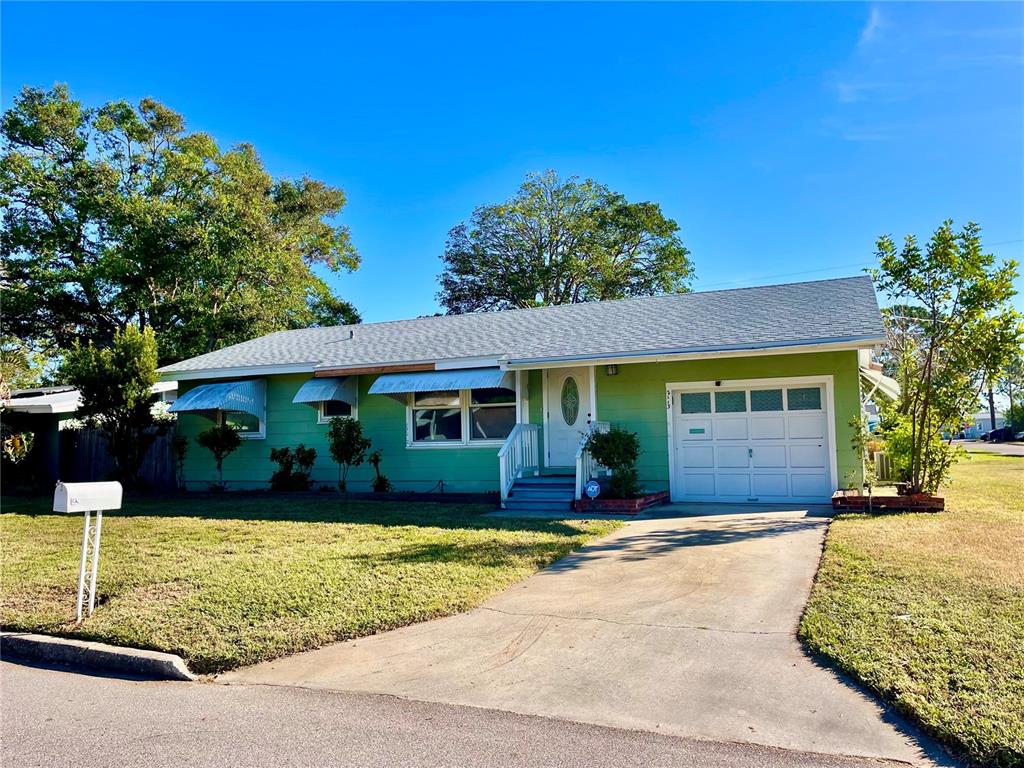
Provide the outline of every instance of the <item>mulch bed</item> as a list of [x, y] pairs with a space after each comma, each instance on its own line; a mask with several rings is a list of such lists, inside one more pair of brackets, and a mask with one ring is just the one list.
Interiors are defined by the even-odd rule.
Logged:
[[635, 499], [583, 498], [575, 501], [574, 507], [575, 513], [619, 514], [634, 515], [648, 508], [668, 502], [669, 498], [669, 491], [660, 491], [658, 492], [644, 495]]

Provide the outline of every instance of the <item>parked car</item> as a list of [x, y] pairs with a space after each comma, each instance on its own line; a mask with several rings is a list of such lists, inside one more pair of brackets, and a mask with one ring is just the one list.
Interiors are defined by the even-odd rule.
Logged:
[[1014, 431], [1011, 427], [1001, 427], [1003, 428], [996, 429], [982, 435], [981, 439], [993, 442], [1000, 442], [1012, 440], [1015, 436]]

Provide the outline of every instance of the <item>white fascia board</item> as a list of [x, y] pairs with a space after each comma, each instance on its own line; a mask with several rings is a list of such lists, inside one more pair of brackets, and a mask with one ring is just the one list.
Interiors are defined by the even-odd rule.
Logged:
[[204, 380], [219, 379], [232, 379], [249, 377], [298, 373], [312, 373], [317, 366], [313, 363], [300, 363], [302, 364], [249, 366], [226, 368], [191, 370], [186, 371], [160, 369], [160, 381]]
[[494, 357], [468, 357], [464, 358], [454, 358], [435, 361], [435, 370], [441, 370], [466, 369], [492, 367], [501, 367], [502, 359]]
[[804, 343], [750, 347], [723, 348], [718, 350], [668, 351], [655, 353], [617, 354], [601, 356], [570, 356], [559, 358], [543, 358], [508, 360], [505, 367], [510, 370], [591, 366], [596, 365], [642, 363], [741, 357], [754, 357], [770, 355], [855, 350], [873, 347], [880, 340], [877, 336], [859, 338], [819, 341]]

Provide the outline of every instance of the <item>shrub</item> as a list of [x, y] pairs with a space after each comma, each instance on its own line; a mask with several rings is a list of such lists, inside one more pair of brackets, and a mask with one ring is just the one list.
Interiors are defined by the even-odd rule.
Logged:
[[389, 492], [393, 490], [393, 486], [390, 480], [385, 476], [380, 473], [379, 467], [383, 453], [379, 450], [376, 450], [370, 455], [368, 460], [373, 467], [375, 474], [375, 478], [373, 482], [373, 491], [380, 493]]
[[224, 489], [222, 465], [225, 458], [236, 450], [241, 445], [241, 439], [237, 430], [227, 424], [214, 426], [199, 434], [196, 439], [198, 445], [208, 450], [214, 455], [218, 476], [218, 482], [215, 487], [219, 491]]
[[365, 459], [367, 451], [371, 445], [371, 441], [363, 435], [361, 423], [353, 419], [345, 417], [336, 417], [331, 419], [328, 434], [330, 454], [339, 467], [339, 474], [338, 485], [339, 491], [344, 492], [346, 488], [348, 470], [352, 467], [361, 465]]
[[309, 478], [312, 468], [317, 456], [317, 450], [300, 445], [293, 450], [289, 448], [282, 448], [272, 449], [270, 453], [270, 460], [278, 464], [279, 469], [271, 476], [271, 489], [281, 491], [304, 491], [309, 489]]
[[636, 434], [622, 428], [613, 426], [608, 432], [592, 432], [586, 440], [586, 449], [597, 462], [612, 471], [608, 484], [610, 497], [628, 499], [640, 496], [640, 488], [636, 464], [640, 454], [639, 440]]

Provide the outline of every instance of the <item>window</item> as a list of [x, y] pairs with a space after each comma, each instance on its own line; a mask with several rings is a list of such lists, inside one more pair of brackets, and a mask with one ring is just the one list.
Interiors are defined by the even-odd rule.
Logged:
[[242, 439], [263, 439], [265, 435], [263, 421], [256, 416], [243, 411], [218, 411], [219, 417], [219, 423], [233, 427], [238, 431]]
[[470, 440], [504, 440], [511, 432], [516, 422], [515, 391], [501, 388], [471, 390], [470, 427]]
[[755, 412], [778, 411], [783, 411], [783, 397], [781, 389], [773, 389], [769, 390], [751, 390], [751, 410]]
[[456, 391], [439, 391], [415, 393], [410, 397], [411, 443], [427, 445], [468, 445], [474, 443], [492, 443], [504, 441], [515, 426], [517, 415], [515, 390], [494, 388]]
[[566, 425], [570, 426], [574, 425], [578, 417], [580, 401], [578, 385], [572, 376], [567, 376], [563, 383], [560, 394], [560, 400], [561, 412]]
[[820, 410], [822, 406], [821, 403], [821, 387], [811, 387], [809, 388], [792, 388], [787, 390], [787, 398], [788, 408], [790, 411], [801, 410]]
[[332, 418], [339, 417], [357, 418], [357, 414], [356, 410], [351, 404], [338, 400], [330, 400], [319, 402], [319, 413], [318, 420], [320, 424], [329, 423]]
[[699, 414], [711, 412], [711, 394], [708, 392], [697, 392], [695, 393], [684, 393], [680, 394], [681, 413], [686, 414]]
[[413, 394], [413, 420], [414, 442], [462, 441], [462, 414], [460, 393], [456, 391], [434, 391]]
[[715, 407], [716, 413], [723, 413], [744, 412], [747, 410], [746, 401], [746, 393], [742, 391], [715, 392]]

